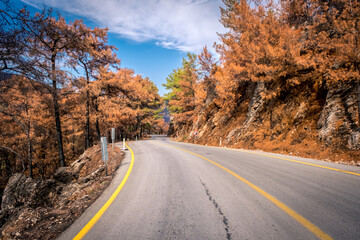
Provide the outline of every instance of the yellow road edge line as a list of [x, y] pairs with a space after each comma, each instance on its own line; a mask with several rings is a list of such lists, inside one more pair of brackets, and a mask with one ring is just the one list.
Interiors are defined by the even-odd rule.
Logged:
[[289, 159], [266, 154], [256, 153], [249, 151], [239, 149], [229, 148], [225, 148], [213, 146], [208, 146], [190, 143], [185, 143], [188, 144], [195, 145], [199, 146], [206, 147], [221, 149], [233, 151], [236, 151], [250, 154], [262, 156], [269, 157], [282, 160], [289, 161], [302, 164], [308, 165], [321, 168], [335, 171], [349, 174], [353, 175], [360, 176], [360, 173], [350, 172], [352, 171], [347, 171], [329, 167], [324, 166], [316, 164], [309, 163], [297, 160]]
[[133, 167], [134, 161], [134, 154], [131, 148], [126, 144], [125, 144], [128, 149], [130, 150], [131, 156], [131, 162], [126, 174], [120, 184], [109, 199], [108, 200], [103, 206], [94, 216], [84, 227], [73, 239], [74, 240], [79, 240], [83, 238], [90, 230], [96, 223], [101, 217], [109, 207], [118, 195], [122, 189], [129, 177]]
[[246, 153], [262, 156], [269, 157], [282, 160], [289, 161], [302, 164], [308, 165], [321, 168], [330, 170], [345, 173], [354, 175], [359, 176], [360, 176], [360, 174], [358, 173], [342, 170], [334, 168], [324, 166], [316, 164], [304, 162], [302, 161], [285, 158], [269, 155], [266, 154], [256, 153], [251, 152], [238, 149], [232, 149], [230, 150]]
[[320, 239], [328, 240], [332, 239], [331, 237], [302, 216], [293, 210], [277, 199], [263, 190], [247, 180], [243, 178], [237, 174], [217, 163], [200, 155], [184, 149], [169, 145], [158, 143], [156, 144], [158, 144], [178, 149], [184, 151], [201, 158], [211, 163], [224, 170], [232, 175], [252, 188], [278, 207], [289, 215], [297, 221]]

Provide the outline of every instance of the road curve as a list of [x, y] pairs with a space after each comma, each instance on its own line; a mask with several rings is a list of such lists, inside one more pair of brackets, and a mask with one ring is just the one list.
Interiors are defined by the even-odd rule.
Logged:
[[[241, 152], [222, 148], [216, 148], [172, 142], [162, 136], [151, 140], [134, 142], [129, 144], [136, 156], [131, 174], [119, 195], [104, 214], [85, 236], [84, 239], [317, 239], [316, 232], [305, 227], [303, 222], [296, 219], [245, 182], [228, 172], [231, 172], [254, 185], [303, 218], [327, 236], [336, 239], [360, 239], [360, 175], [349, 174], [353, 172], [359, 174], [359, 168], [312, 160], [271, 154], [261, 155], [246, 151]], [[59, 239], [73, 239], [104, 204], [120, 183], [130, 164], [131, 157], [129, 152], [111, 185], [104, 193]], [[346, 172], [340, 172], [307, 164], [314, 164], [330, 168], [340, 169]], [[210, 160], [222, 167], [215, 165], [205, 159]], [[295, 162], [286, 159], [300, 161]]]

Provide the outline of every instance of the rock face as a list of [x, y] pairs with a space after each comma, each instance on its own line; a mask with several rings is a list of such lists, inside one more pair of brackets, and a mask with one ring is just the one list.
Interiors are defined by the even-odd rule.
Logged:
[[357, 114], [358, 110], [357, 84], [349, 82], [341, 82], [331, 85], [325, 81], [310, 81], [291, 86], [286, 84], [266, 82], [239, 83], [234, 99], [228, 106], [212, 104], [208, 102], [202, 106], [194, 123], [183, 126], [176, 126], [178, 133], [176, 140], [193, 142], [193, 133], [196, 128], [199, 134], [196, 143], [219, 146], [222, 138], [222, 146], [258, 149], [287, 153], [291, 152], [306, 157], [318, 157], [324, 159], [340, 160], [349, 161], [359, 159], [360, 141], [360, 121]]
[[264, 82], [258, 82], [254, 93], [249, 105], [245, 123], [243, 128], [245, 129], [247, 128], [256, 120], [263, 109], [264, 102], [265, 102], [263, 97], [262, 94], [265, 90], [265, 86]]
[[360, 127], [357, 128], [353, 131], [351, 132], [348, 143], [350, 148], [350, 149], [355, 150], [360, 150]]
[[14, 174], [9, 180], [3, 193], [0, 214], [0, 239], [54, 239], [72, 223], [87, 207], [91, 205], [108, 185], [112, 177], [111, 176], [116, 170], [120, 164], [124, 153], [117, 148], [108, 150], [112, 160], [108, 162], [108, 172], [110, 176], [105, 176], [100, 147], [95, 146], [87, 150], [87, 151], [68, 167], [59, 168], [54, 175], [54, 178], [45, 180], [39, 179], [32, 179], [21, 173]]
[[294, 125], [300, 124], [303, 120], [305, 117], [307, 113], [308, 106], [307, 106], [306, 102], [301, 102], [297, 112], [294, 118]]
[[350, 85], [345, 85], [329, 90], [326, 98], [326, 102], [324, 107], [322, 110], [319, 120], [317, 124], [318, 134], [318, 140], [324, 142], [327, 146], [333, 143], [335, 137], [337, 139], [342, 139], [344, 145], [347, 145], [350, 149], [354, 149], [360, 144], [358, 136], [358, 131], [355, 131], [356, 125], [356, 111], [355, 111], [357, 100], [355, 92], [354, 87]]
[[60, 167], [56, 172], [54, 175], [54, 179], [62, 183], [66, 183], [65, 184], [69, 183], [76, 178], [76, 175], [71, 171], [68, 168], [64, 167]]
[[261, 122], [261, 114], [263, 110], [264, 112], [264, 107], [265, 101], [263, 95], [265, 90], [265, 86], [264, 82], [258, 82], [255, 87], [253, 91], [249, 91], [247, 92], [251, 92], [250, 102], [249, 103], [245, 121], [234, 128], [227, 134], [226, 140], [229, 144], [234, 138], [235, 140], [240, 137], [246, 137], [244, 136], [249, 134], [247, 132], [250, 127], [258, 122]]
[[55, 192], [57, 188], [57, 184], [55, 180], [51, 179], [45, 181], [32, 179], [20, 173], [17, 173], [10, 178], [8, 183], [4, 191], [2, 200], [1, 209], [11, 209], [23, 206], [29, 206], [35, 208], [39, 206], [47, 205], [51, 205], [51, 201], [50, 197]]

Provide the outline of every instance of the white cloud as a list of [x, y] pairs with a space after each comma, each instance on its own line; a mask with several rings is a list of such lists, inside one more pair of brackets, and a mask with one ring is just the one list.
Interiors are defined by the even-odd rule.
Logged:
[[220, 12], [219, 7], [222, 3], [221, 0], [64, 0], [60, 1], [56, 0], [21, 0], [24, 2], [31, 5], [40, 7], [44, 4], [48, 6], [60, 9], [89, 19], [104, 27], [107, 26], [111, 32], [119, 34], [123, 37], [142, 42], [143, 41], [154, 40], [159, 45], [165, 48], [178, 49], [178, 50], [195, 52], [199, 53], [204, 45], [208, 45], [210, 49], [214, 42], [218, 40], [217, 32], [221, 33], [225, 31], [219, 20]]

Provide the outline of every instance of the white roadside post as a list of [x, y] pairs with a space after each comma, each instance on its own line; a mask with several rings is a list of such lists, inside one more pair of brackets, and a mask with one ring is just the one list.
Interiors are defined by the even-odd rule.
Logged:
[[194, 144], [196, 144], [196, 138], [198, 134], [198, 131], [196, 129], [194, 132]]
[[123, 149], [121, 150], [125, 151], [125, 138], [123, 138]]
[[222, 144], [222, 137], [220, 137], [220, 148]]
[[102, 158], [103, 162], [104, 160], [105, 166], [105, 172], [106, 176], [108, 175], [107, 168], [108, 154], [107, 145], [107, 141], [106, 137], [101, 137], [101, 142]]
[[112, 145], [112, 149], [114, 149], [115, 134], [115, 128], [112, 128], [111, 131]]

